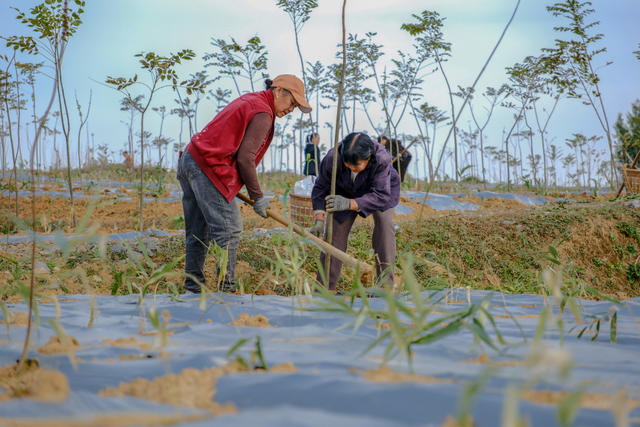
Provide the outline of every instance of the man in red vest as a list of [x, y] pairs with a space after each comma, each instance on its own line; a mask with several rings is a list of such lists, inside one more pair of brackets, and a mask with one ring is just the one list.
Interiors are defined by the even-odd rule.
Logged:
[[178, 164], [177, 176], [183, 191], [183, 206], [185, 222], [186, 246], [185, 271], [185, 289], [198, 294], [205, 282], [203, 267], [209, 244], [214, 243], [227, 251], [228, 257], [227, 269], [222, 286], [223, 291], [234, 292], [236, 288], [234, 273], [239, 237], [242, 230], [242, 222], [239, 207], [235, 198], [244, 184], [252, 200], [255, 212], [264, 217], [270, 205], [262, 192], [258, 181], [256, 168], [273, 139], [275, 118], [287, 115], [297, 107], [306, 114], [312, 110], [306, 99], [303, 81], [293, 75], [285, 74], [264, 82], [267, 90], [242, 95], [228, 105], [201, 131], [193, 136]]

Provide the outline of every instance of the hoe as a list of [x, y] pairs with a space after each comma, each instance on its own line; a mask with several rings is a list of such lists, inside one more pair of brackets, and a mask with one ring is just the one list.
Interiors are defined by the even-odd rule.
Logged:
[[[348, 254], [334, 247], [330, 244], [319, 238], [313, 235], [300, 226], [291, 222], [286, 218], [268, 208], [267, 213], [268, 216], [286, 227], [292, 226], [293, 230], [300, 235], [310, 240], [319, 246], [325, 253], [338, 259], [360, 273], [363, 282], [369, 282], [373, 276], [374, 272], [372, 266], [351, 256]], [[246, 203], [252, 205], [253, 201], [243, 194], [240, 193], [236, 196]]]

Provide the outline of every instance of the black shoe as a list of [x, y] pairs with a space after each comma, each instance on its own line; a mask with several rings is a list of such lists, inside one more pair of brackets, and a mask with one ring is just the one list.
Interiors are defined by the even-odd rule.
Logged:
[[200, 287], [196, 285], [188, 286], [185, 285], [185, 293], [198, 294], [202, 293], [201, 292], [201, 288]]
[[192, 280], [187, 279], [184, 284], [184, 288], [186, 292], [196, 294], [200, 294], [201, 292], [201, 288], [199, 284]]
[[236, 293], [238, 289], [237, 285], [235, 281], [236, 280], [226, 280], [221, 283], [220, 288], [221, 291], [227, 293]]

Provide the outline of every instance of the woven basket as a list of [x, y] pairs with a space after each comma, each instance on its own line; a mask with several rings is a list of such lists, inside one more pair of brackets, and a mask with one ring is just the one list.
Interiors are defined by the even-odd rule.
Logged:
[[640, 169], [632, 169], [627, 165], [623, 165], [623, 176], [624, 180], [625, 188], [628, 193], [636, 194], [640, 193]]
[[295, 223], [303, 227], [310, 227], [313, 223], [313, 211], [311, 197], [307, 196], [290, 193], [290, 217]]

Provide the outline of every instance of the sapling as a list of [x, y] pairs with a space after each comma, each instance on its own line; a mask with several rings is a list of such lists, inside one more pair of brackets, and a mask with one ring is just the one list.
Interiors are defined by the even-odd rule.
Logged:
[[[31, 186], [31, 212], [32, 228], [31, 263], [30, 284], [28, 298], [28, 319], [26, 336], [21, 356], [18, 363], [18, 372], [21, 372], [25, 365], [29, 349], [33, 307], [34, 303], [35, 281], [36, 233], [36, 200], [34, 160], [39, 138], [44, 126], [46, 118], [59, 92], [60, 76], [60, 65], [65, 49], [68, 35], [72, 34], [74, 30], [74, 24], [79, 25], [79, 14], [81, 10], [71, 13], [71, 24], [68, 6], [66, 1], [57, 1], [59, 14], [52, 17], [48, 11], [44, 11], [44, 16], [48, 15], [48, 22], [37, 21], [43, 18], [43, 11], [38, 12], [37, 8], [46, 8], [45, 3], [31, 10], [37, 18], [27, 18], [19, 11], [19, 19], [34, 26], [41, 25], [35, 29], [40, 32], [42, 39], [55, 33], [55, 62], [56, 68], [55, 78], [51, 96], [36, 132], [30, 154]], [[14, 36], [8, 39], [7, 44], [17, 50], [37, 52], [36, 43], [32, 37], [18, 37]], [[77, 5], [82, 6], [84, 2], [76, 0]], [[48, 38], [50, 43], [52, 39]]]
[[[454, 143], [454, 157], [455, 169], [458, 170], [457, 121], [456, 123], [455, 105], [453, 99], [454, 93], [443, 65], [451, 54], [451, 43], [444, 41], [444, 36], [442, 32], [443, 20], [437, 12], [425, 10], [419, 15], [412, 14], [412, 17], [418, 21], [415, 23], [402, 24], [401, 28], [416, 38], [416, 50], [425, 58], [433, 58], [440, 70], [447, 87], [450, 101]], [[459, 180], [456, 174], [456, 182]]]
[[[518, 0], [511, 15], [502, 32], [482, 68], [470, 88], [470, 92], [474, 91], [477, 84], [497, 50], [513, 21], [521, 3], [521, 0]], [[437, 174], [440, 168], [445, 152], [446, 147], [453, 131], [453, 126], [449, 131], [449, 132], [443, 144], [439, 159], [434, 170], [434, 174]], [[458, 114], [455, 114], [456, 120], [459, 118], [465, 107], [468, 101], [469, 97], [467, 96], [458, 110]], [[429, 186], [427, 189], [425, 197], [426, 198], [429, 192], [430, 187], [434, 177], [432, 175], [429, 180]], [[421, 220], [425, 204], [423, 203], [420, 210], [419, 220]]]
[[[294, 28], [294, 35], [296, 46], [301, 68], [303, 83], [308, 92], [308, 84], [307, 77], [300, 45], [300, 33], [304, 25], [310, 18], [311, 12], [318, 7], [318, 0], [277, 0], [276, 5], [282, 9], [289, 16]], [[312, 122], [311, 129], [313, 128], [313, 122], [311, 112], [309, 112], [309, 118]], [[301, 112], [301, 119], [303, 115]]]
[[13, 36], [6, 38], [7, 46], [31, 54], [42, 54], [44, 58], [51, 62], [55, 70], [55, 87], [57, 92], [58, 106], [61, 116], [62, 131], [65, 138], [67, 158], [67, 181], [71, 203], [71, 214], [74, 228], [77, 224], [74, 197], [71, 178], [70, 133], [70, 117], [63, 82], [62, 66], [65, 49], [69, 38], [75, 34], [82, 21], [80, 16], [84, 13], [85, 0], [73, 0], [75, 7], [69, 7], [69, 0], [46, 0], [45, 2], [30, 9], [28, 14], [16, 8], [12, 8], [17, 12], [16, 19], [36, 33], [37, 37], [27, 36]]
[[[90, 113], [91, 107], [92, 95], [92, 91], [90, 91], [88, 103], [87, 110], [85, 114], [83, 114], [81, 106], [76, 93], [75, 95], [76, 105], [78, 112], [80, 120], [80, 124], [78, 128], [77, 141], [78, 171], [79, 169], [80, 179], [82, 179], [82, 172], [81, 149], [81, 133], [83, 128], [86, 124]], [[86, 142], [89, 144], [89, 141]]]
[[482, 175], [483, 184], [486, 188], [486, 173], [484, 161], [485, 161], [484, 146], [484, 133], [486, 128], [490, 121], [496, 106], [498, 105], [505, 94], [507, 90], [507, 86], [503, 85], [496, 89], [488, 86], [483, 94], [484, 99], [488, 102], [489, 106], [485, 108], [486, 116], [484, 121], [479, 120], [478, 116], [474, 111], [472, 103], [469, 100], [469, 107], [471, 115], [478, 132], [480, 140], [480, 151]]
[[154, 306], [148, 310], [148, 317], [150, 322], [157, 332], [158, 344], [161, 352], [168, 343], [168, 332], [167, 328], [170, 317], [170, 312], [164, 309], [160, 314]]
[[[147, 90], [146, 98], [142, 98], [138, 111], [140, 112], [140, 164], [139, 177], [140, 181], [139, 196], [139, 214], [138, 229], [142, 232], [144, 228], [143, 214], [144, 202], [144, 159], [145, 137], [144, 124], [145, 114], [150, 106], [155, 94], [160, 90], [166, 87], [176, 88], [185, 84], [185, 82], [178, 83], [178, 75], [175, 67], [183, 61], [193, 60], [195, 53], [187, 48], [175, 54], [171, 54], [166, 57], [158, 55], [153, 52], [142, 52], [135, 55], [139, 60], [142, 69], [148, 73], [149, 83], [138, 81], [138, 74], [128, 78], [107, 76], [106, 82], [115, 89], [124, 94], [133, 105], [135, 98], [130, 90], [133, 86], [141, 86]], [[197, 86], [190, 85], [185, 88], [189, 94], [195, 90], [200, 90]], [[161, 86], [163, 82], [172, 83], [169, 85]]]
[[98, 311], [96, 308], [96, 296], [94, 295], [90, 295], [90, 300], [89, 298], [90, 306], [90, 311], [89, 320], [87, 326], [87, 328], [92, 328], [95, 320], [95, 317]]
[[307, 62], [307, 68], [306, 72], [307, 76], [307, 81], [305, 87], [310, 99], [315, 93], [316, 102], [315, 111], [316, 115], [315, 126], [315, 131], [318, 132], [319, 128], [319, 115], [320, 107], [327, 108], [326, 106], [321, 105], [320, 101], [323, 88], [327, 85], [328, 81], [326, 75], [325, 68], [319, 60], [314, 63]]
[[255, 92], [255, 82], [262, 77], [267, 69], [267, 58], [268, 52], [265, 46], [257, 35], [250, 38], [244, 46], [240, 45], [232, 36], [229, 43], [223, 39], [219, 39], [211, 38], [211, 44], [215, 50], [213, 53], [205, 53], [202, 59], [208, 62], [203, 66], [208, 67], [215, 67], [220, 75], [227, 76], [232, 79], [238, 96], [242, 95], [242, 91], [238, 79], [240, 77], [245, 78], [249, 83], [250, 92]]
[[254, 348], [250, 351], [248, 360], [237, 353], [249, 340], [245, 338], [239, 339], [228, 351], [225, 357], [230, 359], [235, 355], [235, 361], [241, 365], [245, 370], [263, 370], [268, 371], [268, 366], [265, 360], [260, 336], [256, 336], [254, 340]]
[[11, 158], [13, 165], [13, 176], [14, 174], [13, 184], [15, 195], [15, 216], [19, 217], [19, 206], [18, 187], [17, 170], [18, 154], [15, 147], [10, 103], [15, 105], [16, 101], [14, 97], [13, 85], [9, 82], [10, 75], [9, 71], [12, 64], [14, 63], [16, 54], [15, 50], [11, 58], [4, 55], [0, 56], [7, 64], [5, 71], [0, 71], [0, 83], [2, 87], [1, 97], [4, 105], [7, 122], [7, 128], [11, 149]]
[[2, 302], [0, 299], [0, 309], [2, 312], [4, 321], [7, 331], [7, 335], [11, 334], [10, 333], [10, 325], [11, 321], [10, 317], [10, 313], [6, 305], [3, 300]]
[[[554, 47], [542, 49], [541, 65], [543, 70], [560, 93], [564, 93], [570, 98], [578, 99], [592, 109], [607, 139], [610, 155], [610, 174], [618, 182], [618, 175], [615, 171], [614, 145], [609, 122], [600, 85], [599, 67], [594, 62], [595, 58], [606, 51], [606, 47], [596, 47], [604, 37], [603, 33], [590, 34], [600, 21], [586, 22], [594, 12], [591, 1], [565, 0], [545, 7], [554, 17], [559, 17], [565, 20], [567, 24], [556, 26], [554, 30], [568, 36], [566, 40], [556, 39]], [[607, 61], [604, 66], [611, 65]]]
[[[339, 140], [338, 129], [340, 129], [342, 104], [344, 93], [344, 80], [346, 68], [346, 24], [345, 20], [346, 10], [346, 4], [347, 0], [343, 0], [342, 11], [342, 66], [340, 74], [340, 81], [337, 89], [338, 95], [338, 99], [336, 113], [334, 142], [333, 144], [334, 152], [332, 168], [331, 187], [330, 195], [336, 195], [337, 175], [338, 148]], [[333, 236], [333, 213], [327, 214], [327, 228], [326, 241], [331, 243]], [[326, 256], [324, 269], [326, 278], [330, 277], [331, 256]]]
[[66, 346], [68, 356], [74, 370], [77, 370], [77, 360], [75, 356], [75, 346], [74, 339], [67, 334], [62, 326], [57, 319], [50, 319], [49, 322], [56, 334], [60, 342], [61, 343]]

